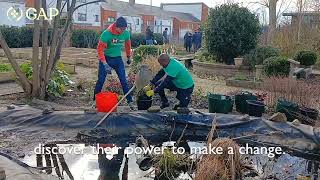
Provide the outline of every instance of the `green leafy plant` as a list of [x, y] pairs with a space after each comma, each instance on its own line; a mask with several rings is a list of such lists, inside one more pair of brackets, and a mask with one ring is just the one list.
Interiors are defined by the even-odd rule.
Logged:
[[217, 59], [215, 55], [209, 53], [206, 48], [202, 48], [198, 50], [195, 54], [195, 59], [199, 60], [201, 62], [213, 63], [217, 62]]
[[57, 97], [62, 95], [65, 93], [66, 87], [67, 86], [73, 83], [70, 78], [70, 75], [63, 70], [55, 69], [52, 75], [47, 88], [47, 91], [49, 94]]
[[317, 61], [317, 55], [316, 53], [312, 51], [303, 50], [298, 52], [297, 53], [294, 58], [296, 61], [300, 62], [301, 65], [308, 66], [314, 65]]
[[4, 64], [0, 64], [0, 72], [9, 72], [13, 70], [11, 65], [8, 63], [2, 63]]
[[[58, 97], [64, 94], [67, 86], [73, 83], [70, 78], [70, 75], [63, 70], [63, 65], [62, 63], [58, 63], [52, 74], [51, 78], [48, 84], [47, 91], [49, 95], [52, 95]], [[32, 78], [33, 71], [32, 70], [32, 66], [31, 62], [24, 62], [26, 63], [22, 63], [20, 66], [21, 71], [27, 76], [27, 78], [31, 80]]]
[[242, 81], [247, 80], [247, 76], [245, 74], [241, 73], [237, 73], [235, 76], [235, 80], [239, 80]]
[[133, 60], [135, 64], [136, 64], [142, 61], [145, 57], [149, 55], [154, 56], [155, 56], [159, 55], [160, 51], [160, 48], [158, 46], [150, 45], [143, 45], [141, 46], [140, 46], [134, 50], [133, 56]]
[[215, 8], [211, 10], [207, 23], [205, 27], [205, 43], [209, 53], [217, 55], [218, 59], [228, 64], [233, 64], [234, 62], [233, 58], [243, 55], [247, 53], [252, 49], [256, 47], [258, 40], [258, 36], [260, 32], [260, 27], [259, 22], [257, 17], [246, 8], [240, 7], [235, 4], [230, 5], [222, 5]]
[[264, 62], [264, 72], [265, 72], [267, 76], [288, 76], [290, 71], [290, 64], [287, 58], [281, 57], [277, 56], [279, 57], [273, 57], [267, 58]]
[[32, 67], [32, 63], [30, 62], [24, 62], [26, 63], [22, 63], [20, 66], [21, 71], [25, 74], [28, 79], [31, 80], [32, 78], [32, 74], [33, 72]]
[[264, 47], [257, 47], [257, 48], [252, 50], [247, 54], [244, 57], [244, 59], [243, 64], [249, 66], [253, 69], [255, 68], [255, 65], [262, 65], [264, 60], [270, 57], [279, 56], [280, 56], [280, 51], [279, 49], [268, 46]]

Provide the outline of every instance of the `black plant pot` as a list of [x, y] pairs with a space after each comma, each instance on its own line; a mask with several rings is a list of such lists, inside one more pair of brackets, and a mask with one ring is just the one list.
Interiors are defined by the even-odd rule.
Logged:
[[301, 114], [315, 120], [317, 120], [319, 113], [319, 111], [318, 110], [306, 107], [300, 107], [300, 110]]
[[248, 113], [250, 116], [261, 117], [262, 115], [265, 111], [265, 105], [262, 101], [248, 100], [247, 101], [246, 100], [247, 104]]
[[145, 95], [140, 95], [142, 96], [139, 96], [137, 100], [137, 104], [138, 110], [148, 110], [152, 105], [152, 97], [149, 97]]

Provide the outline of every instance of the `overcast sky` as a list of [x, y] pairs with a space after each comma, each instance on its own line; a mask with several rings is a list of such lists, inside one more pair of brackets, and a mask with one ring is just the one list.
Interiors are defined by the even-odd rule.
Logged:
[[[263, 6], [252, 2], [263, 2], [263, 0], [174, 0], [135, 0], [136, 3], [141, 4], [145, 4], [150, 5], [152, 1], [152, 5], [155, 6], [160, 6], [161, 3], [187, 3], [202, 2], [204, 3], [210, 7], [214, 7], [228, 2], [233, 3], [238, 3], [242, 6], [246, 7], [256, 14], [260, 14], [260, 21], [265, 24], [268, 20], [268, 10]], [[278, 0], [280, 1], [276, 4], [278, 5], [277, 10], [278, 11], [282, 12], [293, 11], [294, 1], [296, 0]], [[120, 0], [128, 2], [130, 0]], [[281, 18], [277, 20], [279, 21]]]
[[[229, 1], [230, 2], [238, 3], [242, 3], [246, 5], [247, 4], [250, 2], [258, 1], [256, 0], [174, 0], [174, 1], [172, 0], [135, 0], [136, 3], [141, 4], [146, 4], [150, 5], [152, 1], [152, 5], [156, 6], [160, 6], [161, 3], [187, 3], [202, 2], [209, 6], [209, 7], [213, 7], [217, 5], [222, 4]], [[124, 1], [128, 2], [130, 0], [122, 0], [120, 1]]]

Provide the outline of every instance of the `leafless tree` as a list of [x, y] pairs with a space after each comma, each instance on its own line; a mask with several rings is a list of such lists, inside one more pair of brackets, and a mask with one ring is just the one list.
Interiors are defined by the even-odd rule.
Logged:
[[268, 38], [268, 42], [269, 44], [272, 43], [272, 39], [274, 38], [275, 31], [276, 33], [277, 24], [280, 18], [282, 13], [288, 9], [292, 1], [293, 0], [263, 0], [259, 1], [251, 2], [248, 4], [257, 4], [262, 6], [268, 8], [269, 13], [269, 21]]
[[[42, 19], [38, 19], [34, 20], [33, 46], [32, 51], [32, 65], [33, 73], [31, 82], [21, 70], [16, 60], [13, 56], [11, 51], [7, 44], [0, 30], [0, 44], [13, 68], [24, 91], [28, 97], [33, 97], [41, 99], [45, 97], [47, 88], [52, 72], [54, 69], [57, 62], [60, 58], [63, 42], [66, 36], [67, 32], [70, 28], [72, 24], [72, 16], [75, 10], [83, 6], [95, 3], [105, 1], [101, 0], [90, 1], [76, 6], [76, 0], [66, 0], [62, 7], [62, 0], [57, 0], [56, 7], [59, 12], [62, 12], [63, 7], [67, 4], [67, 15], [66, 20], [64, 24], [61, 23], [61, 13], [55, 17], [54, 18], [52, 24], [52, 40], [50, 46], [48, 46], [48, 35], [49, 21]], [[44, 8], [46, 13], [47, 1], [45, 0], [35, 0], [35, 9], [39, 12], [40, 8]], [[42, 42], [42, 49], [41, 58], [39, 58], [40, 46], [39, 48], [40, 36], [41, 32], [43, 35], [41, 40]]]

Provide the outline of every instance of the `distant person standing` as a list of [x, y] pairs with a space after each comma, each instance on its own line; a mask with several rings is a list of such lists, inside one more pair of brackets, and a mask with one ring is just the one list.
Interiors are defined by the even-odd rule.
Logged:
[[199, 51], [197, 50], [201, 47], [202, 35], [200, 31], [199, 30], [201, 29], [197, 29], [197, 31], [196, 29], [193, 35], [192, 42], [193, 42], [194, 52]]
[[153, 45], [154, 37], [154, 35], [150, 28], [150, 26], [148, 26], [146, 30], [146, 45]]
[[193, 36], [188, 30], [184, 36], [184, 45], [186, 49], [187, 52], [191, 52], [192, 42]]
[[163, 31], [163, 43], [165, 44], [169, 44], [168, 32], [168, 28], [164, 28], [166, 29]]

